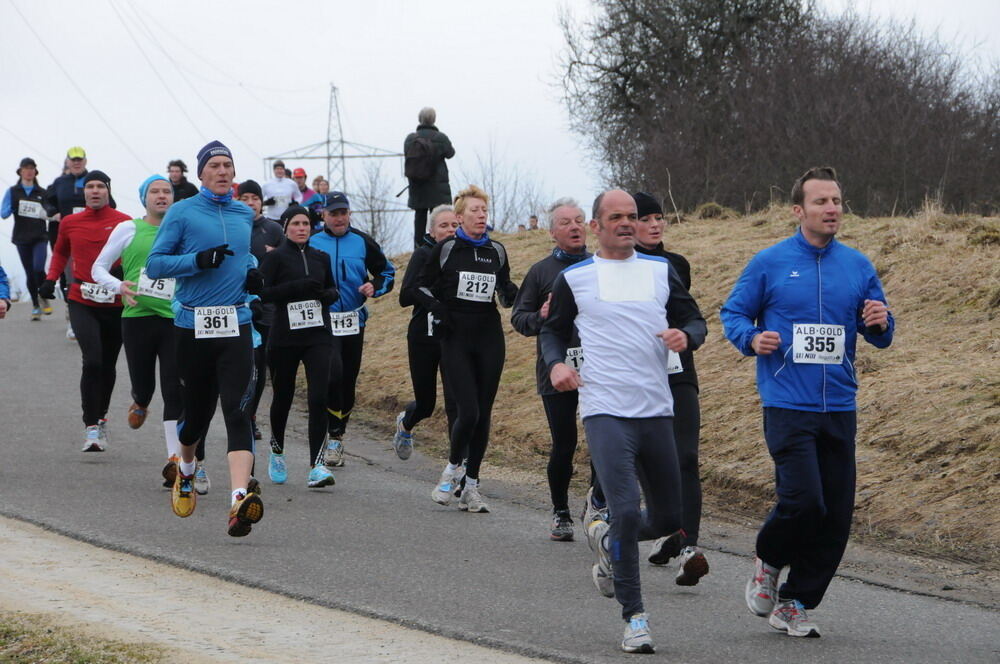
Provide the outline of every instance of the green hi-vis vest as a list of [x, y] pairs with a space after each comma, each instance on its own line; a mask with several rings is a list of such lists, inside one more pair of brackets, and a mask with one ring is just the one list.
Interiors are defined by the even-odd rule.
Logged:
[[[124, 276], [124, 280], [138, 284], [140, 280], [140, 273], [144, 268], [159, 226], [154, 226], [141, 219], [134, 219], [135, 234], [128, 246], [123, 249], [121, 259]], [[137, 304], [133, 306], [126, 303], [124, 296], [122, 300], [124, 307], [122, 317], [137, 317], [156, 316], [173, 319], [174, 315], [170, 301], [145, 295], [137, 295], [135, 299]]]

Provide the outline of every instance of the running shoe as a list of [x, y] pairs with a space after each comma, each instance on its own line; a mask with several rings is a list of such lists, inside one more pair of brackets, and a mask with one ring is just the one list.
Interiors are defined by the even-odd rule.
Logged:
[[148, 413], [148, 409], [140, 406], [137, 403], [133, 402], [131, 406], [128, 408], [127, 419], [129, 427], [133, 429], [138, 429], [143, 425]]
[[98, 423], [99, 428], [99, 432], [102, 443], [105, 447], [109, 444], [109, 439], [107, 427], [108, 421], [106, 418], [101, 418]]
[[270, 451], [269, 456], [268, 472], [270, 480], [275, 484], [284, 484], [287, 479], [287, 471], [285, 461], [285, 457], [283, 453], [280, 454]]
[[195, 510], [197, 499], [197, 494], [194, 487], [194, 475], [185, 475], [177, 471], [172, 491], [171, 500], [172, 511], [178, 516], [184, 518], [190, 516]]
[[91, 425], [86, 427], [85, 440], [82, 449], [83, 452], [102, 452], [106, 450], [100, 434], [100, 425]]
[[552, 520], [552, 525], [550, 533], [550, 539], [554, 541], [572, 541], [574, 536], [573, 522], [571, 518], [569, 510], [558, 510], [553, 513]]
[[761, 617], [768, 616], [774, 610], [777, 599], [777, 587], [780, 571], [764, 563], [759, 557], [755, 557], [755, 573], [746, 584], [745, 597], [748, 608], [753, 614]]
[[258, 426], [256, 421], [256, 417], [254, 416], [251, 421], [254, 439], [257, 440], [262, 440], [262, 433]]
[[[448, 505], [451, 500], [455, 486], [457, 486], [455, 479], [458, 469], [454, 471], [450, 471], [446, 468], [442, 473], [431, 495], [433, 501], [442, 505]], [[463, 470], [464, 477], [464, 470], [461, 466], [458, 468]]]
[[31, 312], [31, 321], [40, 321], [42, 314], [42, 310], [38, 307], [34, 307]]
[[696, 586], [701, 578], [709, 573], [709, 565], [704, 554], [698, 547], [692, 546], [686, 546], [681, 552], [679, 562], [679, 569], [675, 581], [676, 584], [682, 586]]
[[595, 520], [600, 519], [608, 522], [608, 509], [606, 505], [602, 507], [597, 507], [593, 501], [593, 486], [587, 492], [585, 503], [585, 508], [581, 518], [584, 525], [589, 524]]
[[454, 490], [453, 491], [453, 496], [460, 497], [461, 493], [465, 486], [466, 473], [466, 469], [463, 462], [455, 471], [452, 482]]
[[767, 620], [770, 626], [780, 631], [785, 631], [789, 636], [813, 638], [817, 638], [821, 636], [816, 624], [809, 619], [803, 606], [798, 600], [779, 601]]
[[68, 324], [66, 334], [66, 338], [69, 340], [74, 341], [76, 340], [76, 336], [74, 332], [71, 324]]
[[340, 436], [336, 437], [331, 436], [328, 440], [324, 463], [328, 468], [341, 467], [345, 466], [344, 455], [344, 445]]
[[175, 480], [178, 470], [178, 464], [180, 460], [176, 455], [170, 455], [166, 464], [161, 472], [163, 479], [163, 486], [167, 488], [171, 488], [174, 486]]
[[47, 300], [43, 299], [42, 310], [43, 315], [52, 315], [53, 309], [51, 304], [53, 300]]
[[631, 616], [625, 628], [623, 639], [621, 645], [623, 651], [627, 653], [632, 653], [653, 654], [655, 651], [655, 646], [649, 633], [648, 622], [648, 617], [646, 613], [639, 613]]
[[683, 531], [677, 531], [665, 537], [661, 537], [654, 542], [650, 550], [648, 560], [651, 564], [658, 565], [667, 565], [671, 559], [680, 555], [683, 545], [684, 536]]
[[399, 459], [406, 460], [411, 456], [413, 445], [412, 434], [404, 429], [403, 420], [405, 416], [405, 411], [398, 414], [396, 420], [396, 430], [393, 441], [393, 447]]
[[211, 487], [211, 483], [206, 471], [202, 462], [198, 461], [196, 464], [194, 479], [194, 485], [196, 492], [200, 495], [206, 495], [209, 491]]
[[472, 513], [489, 513], [488, 507], [482, 498], [479, 492], [478, 485], [474, 486], [470, 484], [466, 484], [459, 499], [458, 509]]
[[610, 527], [606, 521], [598, 519], [590, 523], [587, 527], [588, 540], [592, 543], [592, 548], [595, 552], [596, 561], [592, 568], [592, 579], [599, 592], [606, 597], [614, 597], [613, 569], [607, 542], [607, 538]]
[[263, 515], [264, 507], [261, 499], [258, 493], [250, 491], [248, 486], [248, 493], [240, 498], [232, 505], [229, 515], [228, 535], [235, 537], [242, 537], [248, 535], [251, 531], [253, 524], [259, 522]]
[[258, 495], [262, 495], [262, 490], [260, 486], [259, 482], [255, 477], [250, 477], [247, 485], [247, 489], [248, 493], [255, 493]]
[[308, 477], [308, 488], [319, 488], [327, 486], [331, 486], [335, 484], [335, 478], [333, 472], [323, 465], [317, 464], [311, 468]]

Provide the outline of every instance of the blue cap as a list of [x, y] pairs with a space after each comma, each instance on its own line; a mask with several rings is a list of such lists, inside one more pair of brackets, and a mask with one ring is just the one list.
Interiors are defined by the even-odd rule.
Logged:
[[327, 197], [325, 209], [331, 211], [341, 209], [350, 209], [348, 198], [343, 192], [335, 191], [327, 193]]
[[165, 177], [159, 174], [155, 174], [150, 176], [139, 185], [139, 192], [140, 202], [144, 207], [146, 203], [145, 201], [147, 192], [150, 185], [157, 180], [163, 180], [169, 183], [169, 180]]

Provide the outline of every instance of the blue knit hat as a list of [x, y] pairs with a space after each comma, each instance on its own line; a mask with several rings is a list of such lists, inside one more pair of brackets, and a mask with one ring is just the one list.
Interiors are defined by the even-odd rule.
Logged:
[[140, 203], [145, 206], [146, 195], [149, 187], [152, 183], [159, 180], [163, 180], [169, 183], [169, 180], [165, 177], [159, 174], [155, 174], [150, 176], [140, 184], [139, 189], [139, 193]]
[[198, 153], [197, 158], [198, 162], [197, 167], [197, 176], [200, 176], [208, 160], [215, 156], [226, 156], [232, 159], [232, 154], [228, 147], [219, 141], [215, 140], [205, 145]]

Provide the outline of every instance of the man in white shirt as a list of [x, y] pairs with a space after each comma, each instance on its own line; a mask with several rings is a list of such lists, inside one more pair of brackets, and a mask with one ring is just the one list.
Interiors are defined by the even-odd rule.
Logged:
[[266, 205], [265, 216], [270, 219], [275, 220], [279, 219], [281, 215], [293, 201], [299, 203], [303, 202], [302, 195], [297, 184], [291, 179], [286, 177], [287, 173], [283, 161], [279, 160], [274, 163], [273, 168], [274, 177], [263, 184], [262, 188]]

